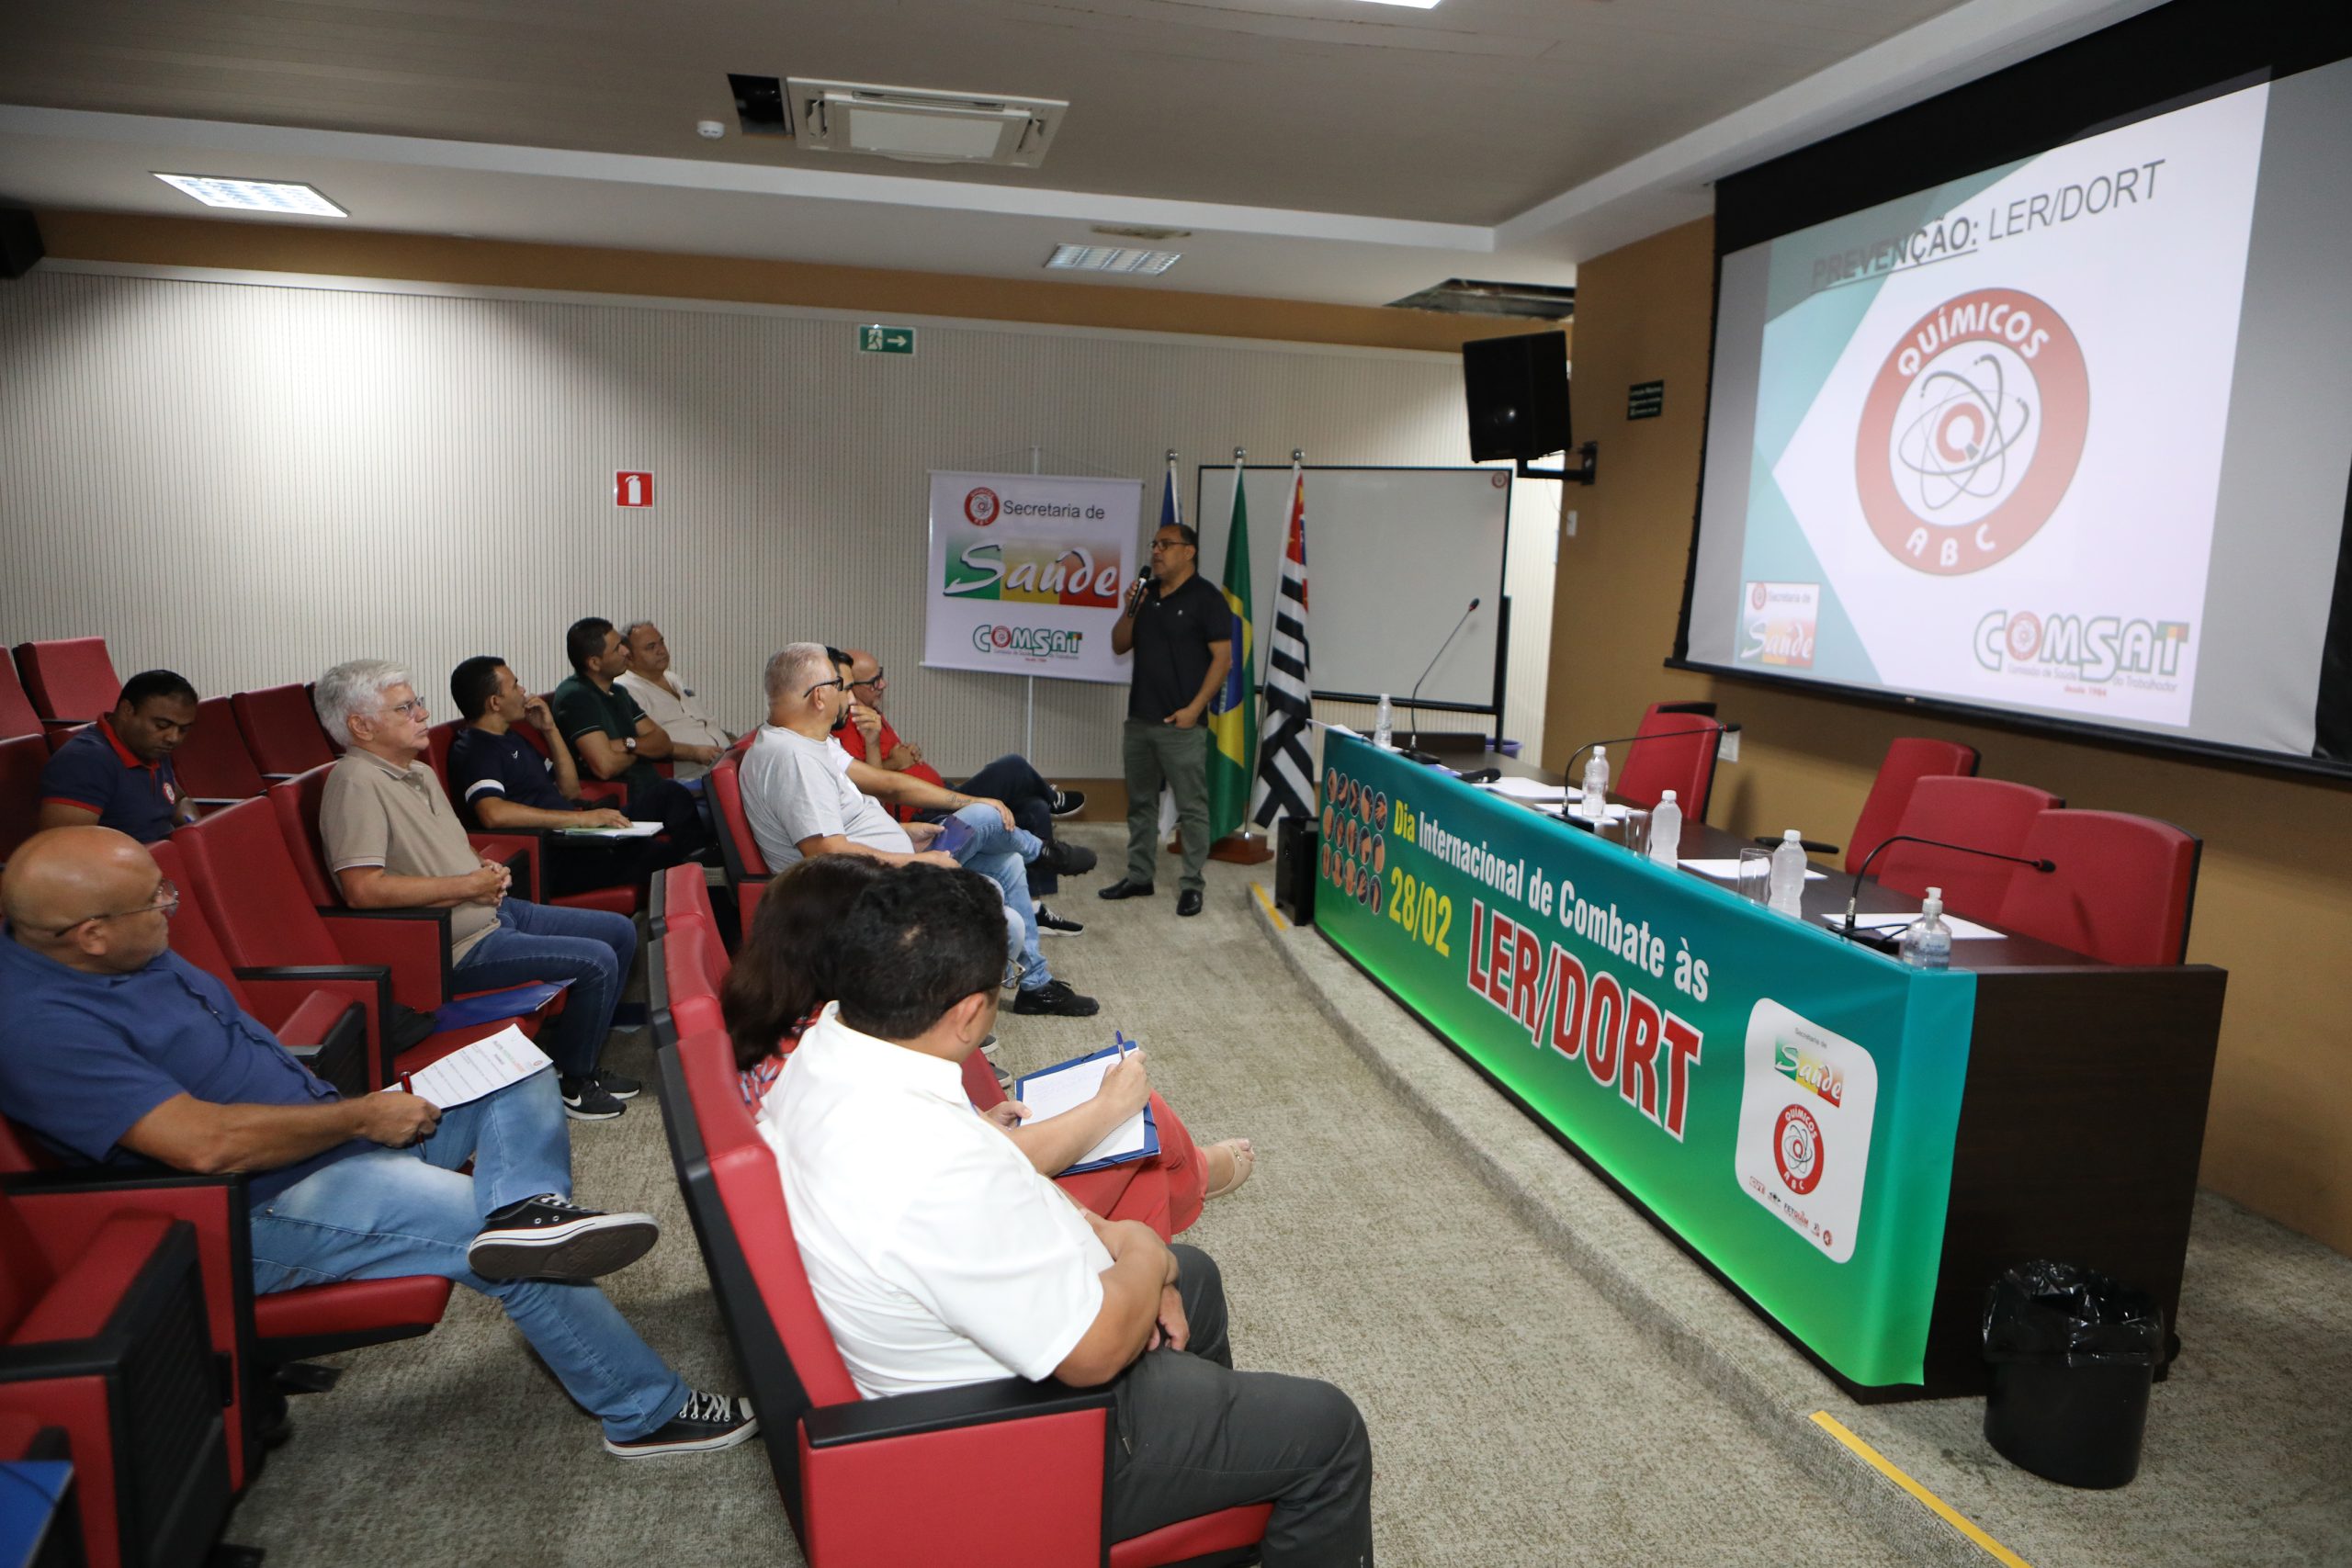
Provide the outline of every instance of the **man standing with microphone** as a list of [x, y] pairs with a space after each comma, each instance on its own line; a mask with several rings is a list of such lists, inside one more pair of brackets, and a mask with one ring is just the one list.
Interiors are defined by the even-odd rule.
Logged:
[[1164, 783], [1174, 794], [1182, 840], [1183, 862], [1177, 914], [1193, 916], [1203, 908], [1204, 867], [1210, 845], [1206, 773], [1208, 734], [1201, 722], [1212, 695], [1222, 687], [1232, 659], [1231, 619], [1224, 594], [1196, 575], [1197, 533], [1173, 519], [1162, 524], [1150, 542], [1150, 566], [1131, 589], [1112, 638], [1114, 650], [1134, 655], [1130, 697], [1123, 735], [1123, 764], [1127, 797], [1127, 865], [1125, 878], [1099, 891], [1101, 898], [1120, 899], [1153, 895], [1160, 789]]

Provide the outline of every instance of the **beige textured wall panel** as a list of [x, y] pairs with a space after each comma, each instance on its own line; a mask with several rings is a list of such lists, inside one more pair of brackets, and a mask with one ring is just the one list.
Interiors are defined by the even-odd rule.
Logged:
[[[849, 323], [793, 313], [116, 276], [41, 270], [0, 290], [0, 638], [107, 634], [119, 668], [176, 667], [207, 693], [311, 678], [336, 660], [366, 654], [413, 661], [427, 701], [446, 710], [447, 670], [469, 653], [501, 653], [542, 689], [564, 674], [561, 631], [582, 614], [659, 619], [683, 669], [731, 728], [756, 722], [761, 662], [781, 643], [804, 637], [868, 646], [893, 670], [893, 720], [953, 771], [1023, 743], [1021, 681], [918, 669], [925, 559], [924, 472], [933, 467], [1026, 468], [1035, 445], [1046, 469], [1142, 476], [1154, 510], [1165, 448], [1194, 460], [1243, 444], [1264, 459], [1303, 446], [1316, 463], [1427, 464], [1466, 460], [1459, 373], [1451, 356], [980, 325], [922, 326], [915, 358], [858, 355]], [[1508, 733], [1540, 743], [1555, 487], [1526, 483], [1514, 508], [1511, 579], [1519, 598]], [[1071, 776], [1115, 775], [1124, 688], [1036, 682], [1035, 761]], [[615, 508], [614, 472], [651, 470], [657, 505], [646, 512]]]

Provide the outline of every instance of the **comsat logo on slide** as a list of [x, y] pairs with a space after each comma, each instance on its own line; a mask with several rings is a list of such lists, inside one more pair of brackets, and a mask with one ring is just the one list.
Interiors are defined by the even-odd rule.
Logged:
[[972, 638], [974, 648], [982, 653], [1014, 654], [1041, 659], [1075, 660], [1080, 656], [1083, 632], [1050, 627], [985, 625], [975, 626]]
[[2047, 523], [2072, 482], [2084, 448], [2089, 406], [2087, 373], [2081, 347], [2071, 329], [2049, 303], [2018, 290], [1984, 288], [1953, 298], [1919, 319], [1894, 345], [1864, 400], [1857, 437], [1857, 480], [1861, 510], [1874, 535], [1895, 558], [1922, 572], [1955, 576], [1981, 570], [2016, 552]]
[[2127, 684], [2168, 689], [2179, 672], [2181, 657], [2188, 646], [2194, 623], [2109, 615], [2087, 616], [1994, 609], [1983, 615], [1974, 631], [1976, 662], [1985, 670], [2058, 677], [2098, 685], [2120, 681]]

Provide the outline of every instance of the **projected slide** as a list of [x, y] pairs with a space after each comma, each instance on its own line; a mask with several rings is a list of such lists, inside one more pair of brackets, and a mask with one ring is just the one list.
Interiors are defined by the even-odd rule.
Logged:
[[2186, 726], [2190, 716], [2267, 90], [2257, 86], [1774, 241], [1764, 256], [1766, 302], [1732, 651], [1736, 661], [1849, 684], [1888, 686], [2112, 719]]

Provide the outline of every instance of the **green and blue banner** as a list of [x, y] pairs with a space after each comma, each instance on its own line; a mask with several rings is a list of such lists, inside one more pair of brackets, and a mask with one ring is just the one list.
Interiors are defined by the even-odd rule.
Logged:
[[1973, 1017], [1974, 976], [1961, 971], [1920, 971], [1749, 902], [1727, 886], [1656, 865], [1619, 846], [1343, 734], [1330, 733], [1324, 747], [1316, 922], [1329, 940], [1623, 1187], [1830, 1367], [1861, 1386], [1918, 1383], [1937, 1277]]

